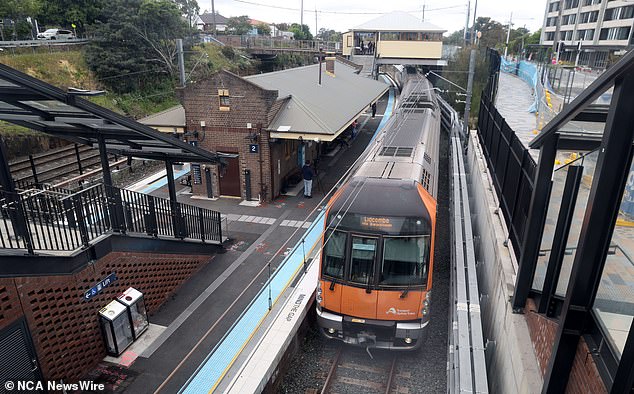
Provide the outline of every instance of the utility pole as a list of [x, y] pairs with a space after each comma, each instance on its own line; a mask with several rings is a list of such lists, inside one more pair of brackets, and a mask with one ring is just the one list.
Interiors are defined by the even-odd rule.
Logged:
[[422, 10], [422, 22], [426, 21], [425, 20], [425, 7], [426, 9], [425, 1], [423, 1]]
[[507, 33], [506, 43], [504, 57], [506, 58], [508, 50], [508, 46], [510, 37], [510, 33], [512, 25], [512, 13], [511, 11], [509, 22]]
[[315, 6], [315, 37], [317, 37], [318, 33], [318, 19], [316, 5]]
[[216, 18], [215, 9], [214, 0], [211, 0], [212, 10], [212, 19], [213, 35], [215, 38], [216, 34]]
[[465, 47], [468, 43], [467, 38], [467, 32], [469, 27], [470, 7], [470, 0], [468, 0], [467, 5], [466, 21], [465, 24], [464, 35]]
[[301, 0], [300, 15], [300, 27], [303, 27], [303, 10], [304, 12], [303, 4], [303, 0]]
[[475, 0], [473, 15], [473, 21], [471, 29], [471, 41], [475, 46], [476, 41], [475, 32], [476, 16], [477, 12], [477, 0]]
[[470, 53], [469, 68], [468, 80], [467, 84], [466, 99], [464, 117], [464, 125], [463, 123], [464, 137], [467, 138], [469, 131], [469, 122], [472, 93], [475, 66], [476, 50], [472, 48]]
[[178, 62], [180, 81], [180, 85], [183, 89], [184, 88], [186, 83], [185, 78], [184, 58], [183, 51], [183, 44], [182, 39], [176, 39], [178, 58]]

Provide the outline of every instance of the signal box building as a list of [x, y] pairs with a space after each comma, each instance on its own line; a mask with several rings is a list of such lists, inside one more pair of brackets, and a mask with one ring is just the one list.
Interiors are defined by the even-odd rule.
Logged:
[[442, 59], [442, 35], [446, 30], [427, 22], [423, 22], [418, 18], [404, 12], [393, 12], [379, 17], [354, 28], [343, 35], [343, 54], [356, 63], [375, 68], [384, 64], [420, 65], [425, 66], [446, 66], [446, 61]]
[[192, 164], [192, 186], [194, 195], [202, 198], [233, 197], [249, 200], [269, 201], [300, 181], [300, 170], [305, 160], [315, 160], [327, 144], [343, 134], [354, 121], [387, 91], [389, 85], [358, 75], [358, 68], [348, 62], [330, 57], [320, 68], [318, 64], [243, 78], [225, 70], [189, 85], [180, 92], [186, 121], [185, 134], [188, 142], [206, 150], [237, 154], [235, 158], [226, 159], [226, 165], [210, 164]]

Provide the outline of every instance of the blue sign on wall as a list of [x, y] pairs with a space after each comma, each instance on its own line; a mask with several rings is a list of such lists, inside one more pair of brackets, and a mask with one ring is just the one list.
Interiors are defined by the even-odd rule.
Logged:
[[117, 280], [116, 273], [112, 273], [109, 275], [94, 286], [92, 288], [85, 292], [84, 297], [85, 300], [89, 300], [95, 296], [103, 290], [103, 288], [107, 287]]
[[259, 145], [257, 144], [250, 144], [250, 152], [253, 153], [258, 153], [259, 149]]

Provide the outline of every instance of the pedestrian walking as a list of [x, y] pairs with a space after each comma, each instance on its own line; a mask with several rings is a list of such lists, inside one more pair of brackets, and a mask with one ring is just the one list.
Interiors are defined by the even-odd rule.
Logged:
[[372, 117], [373, 118], [375, 118], [376, 112], [376, 103], [374, 103], [371, 105]]
[[302, 173], [304, 181], [304, 198], [312, 198], [312, 181], [315, 174], [310, 164], [310, 160], [307, 160], [302, 168]]

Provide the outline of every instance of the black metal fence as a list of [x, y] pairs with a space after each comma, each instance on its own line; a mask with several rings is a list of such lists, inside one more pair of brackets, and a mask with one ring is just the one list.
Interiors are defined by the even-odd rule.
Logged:
[[490, 51], [489, 56], [496, 57], [491, 59], [491, 74], [486, 88], [482, 93], [477, 127], [479, 139], [485, 154], [488, 167], [492, 177], [496, 193], [500, 202], [500, 206], [509, 232], [509, 239], [513, 243], [515, 255], [519, 261], [533, 186], [534, 178], [537, 165], [525, 147], [497, 110], [494, 103], [497, 87], [497, 77], [499, 73], [499, 55], [494, 51]]
[[0, 191], [0, 249], [24, 249], [30, 254], [40, 251], [71, 251], [88, 246], [102, 236], [112, 232], [149, 235], [155, 237], [173, 237], [181, 239], [189, 238], [203, 241], [222, 242], [221, 213], [202, 208], [175, 202], [145, 194], [99, 184], [75, 192], [63, 189], [31, 189], [16, 193]]

